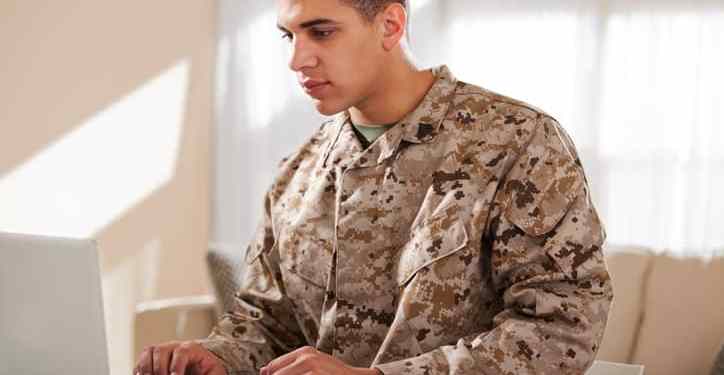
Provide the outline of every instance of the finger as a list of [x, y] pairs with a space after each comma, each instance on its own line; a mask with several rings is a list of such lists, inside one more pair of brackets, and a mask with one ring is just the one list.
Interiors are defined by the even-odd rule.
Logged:
[[179, 346], [172, 351], [170, 363], [169, 370], [172, 375], [184, 375], [187, 367], [189, 363], [188, 349], [184, 346]]
[[160, 349], [158, 347], [154, 347], [151, 357], [152, 359], [151, 364], [152, 362], [153, 375], [162, 375], [160, 371], [160, 362], [161, 362], [159, 357], [160, 353]]
[[152, 372], [152, 355], [153, 347], [146, 347], [142, 352], [139, 358], [138, 365], [138, 369], [139, 375], [150, 375]]
[[153, 373], [155, 375], [169, 375], [168, 370], [169, 361], [171, 353], [170, 349], [164, 348], [155, 347], [152, 353]]
[[306, 346], [283, 355], [271, 361], [265, 366], [262, 369], [261, 375], [272, 375], [277, 371], [295, 361], [298, 356], [305, 354], [313, 354], [317, 350], [309, 346]]
[[154, 347], [150, 350], [149, 359], [149, 372], [146, 373], [146, 375], [152, 375], [153, 373], [153, 367], [154, 363], [153, 358], [153, 351], [155, 351], [155, 347]]

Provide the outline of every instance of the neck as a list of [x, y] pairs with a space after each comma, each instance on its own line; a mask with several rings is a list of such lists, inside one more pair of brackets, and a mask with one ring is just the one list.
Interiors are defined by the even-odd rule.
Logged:
[[386, 70], [379, 80], [379, 84], [371, 94], [363, 101], [348, 109], [353, 123], [365, 125], [376, 125], [393, 124], [401, 120], [418, 106], [433, 84], [435, 79], [430, 70], [421, 70], [409, 62], [405, 61]]

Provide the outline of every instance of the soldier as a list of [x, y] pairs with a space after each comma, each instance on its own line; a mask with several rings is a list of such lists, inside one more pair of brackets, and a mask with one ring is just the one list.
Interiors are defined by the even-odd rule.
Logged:
[[278, 25], [292, 52], [289, 65], [321, 114], [335, 117], [321, 125], [296, 151], [279, 164], [279, 170], [264, 199], [264, 216], [244, 257], [248, 267], [234, 309], [223, 316], [207, 339], [163, 344], [145, 350], [135, 370], [143, 374], [277, 374], [354, 375], [381, 374], [581, 374], [592, 364], [604, 331], [613, 294], [603, 255], [605, 232], [591, 200], [588, 184], [573, 142], [553, 117], [533, 107], [457, 79], [445, 64], [424, 71], [415, 67], [404, 36], [407, 23], [406, 0], [278, 0]]

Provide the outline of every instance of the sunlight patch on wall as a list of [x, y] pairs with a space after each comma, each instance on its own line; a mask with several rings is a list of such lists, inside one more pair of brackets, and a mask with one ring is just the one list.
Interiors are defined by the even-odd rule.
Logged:
[[173, 176], [178, 155], [186, 104], [190, 70], [190, 62], [184, 59], [155, 78], [93, 117], [24, 163], [0, 178], [0, 230], [4, 231], [75, 237], [90, 237], [119, 217], [125, 212], [168, 182]]

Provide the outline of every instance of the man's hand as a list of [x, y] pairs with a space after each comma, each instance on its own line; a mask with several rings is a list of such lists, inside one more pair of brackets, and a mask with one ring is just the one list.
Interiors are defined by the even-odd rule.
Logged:
[[170, 342], [148, 347], [144, 349], [134, 369], [133, 375], [227, 375], [223, 366], [217, 357], [197, 343], [191, 342]]
[[260, 375], [383, 375], [378, 369], [352, 367], [337, 359], [310, 346], [306, 346], [272, 360], [265, 366], [261, 368]]

